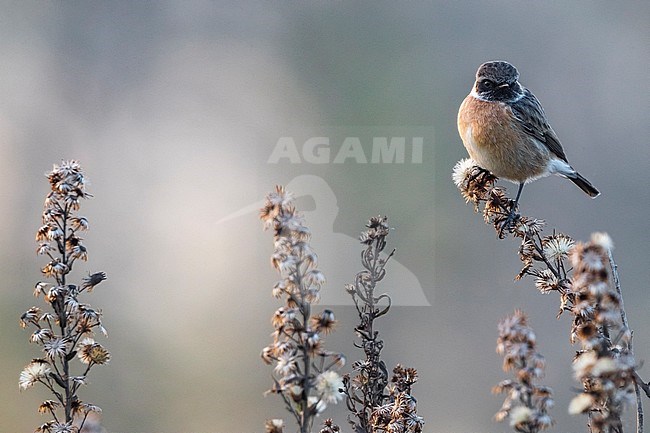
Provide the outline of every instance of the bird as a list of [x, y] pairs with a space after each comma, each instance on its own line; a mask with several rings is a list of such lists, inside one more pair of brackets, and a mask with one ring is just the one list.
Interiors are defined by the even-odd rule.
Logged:
[[480, 65], [476, 73], [476, 79], [470, 93], [461, 104], [457, 118], [458, 132], [469, 155], [481, 168], [490, 172], [495, 176], [515, 183], [519, 185], [509, 220], [513, 219], [513, 214], [518, 205], [524, 185], [537, 179], [553, 174], [567, 178], [593, 199], [601, 193], [570, 165], [558, 136], [549, 124], [542, 105], [532, 92], [519, 83], [519, 72], [513, 65], [505, 61], [490, 61]]

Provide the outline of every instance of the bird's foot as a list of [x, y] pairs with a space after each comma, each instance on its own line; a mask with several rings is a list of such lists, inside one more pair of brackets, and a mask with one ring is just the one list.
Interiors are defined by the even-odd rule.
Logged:
[[515, 227], [521, 216], [520, 214], [516, 212], [516, 208], [514, 206], [510, 211], [506, 218], [500, 223], [497, 231], [499, 239], [504, 239], [506, 233], [512, 233]]

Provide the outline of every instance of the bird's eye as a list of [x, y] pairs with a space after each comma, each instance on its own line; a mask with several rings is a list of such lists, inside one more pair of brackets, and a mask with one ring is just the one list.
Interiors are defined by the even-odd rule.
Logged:
[[488, 89], [492, 88], [494, 84], [491, 80], [486, 79], [482, 81], [482, 85], [486, 88]]

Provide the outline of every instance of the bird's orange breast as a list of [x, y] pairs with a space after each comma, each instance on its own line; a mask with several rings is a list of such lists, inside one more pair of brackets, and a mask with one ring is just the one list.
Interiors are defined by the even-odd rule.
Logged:
[[548, 150], [541, 144], [526, 134], [518, 120], [516, 120], [509, 106], [503, 102], [483, 101], [469, 94], [460, 106], [457, 120], [459, 133], [470, 156], [474, 160], [481, 166], [499, 177], [517, 182], [524, 182], [529, 179], [537, 177], [545, 171], [548, 161]]

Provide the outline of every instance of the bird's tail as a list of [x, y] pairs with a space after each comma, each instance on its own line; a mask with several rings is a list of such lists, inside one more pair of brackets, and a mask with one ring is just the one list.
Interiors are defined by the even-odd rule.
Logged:
[[592, 198], [597, 197], [600, 193], [588, 180], [578, 173], [576, 172], [565, 176], [569, 179]]

